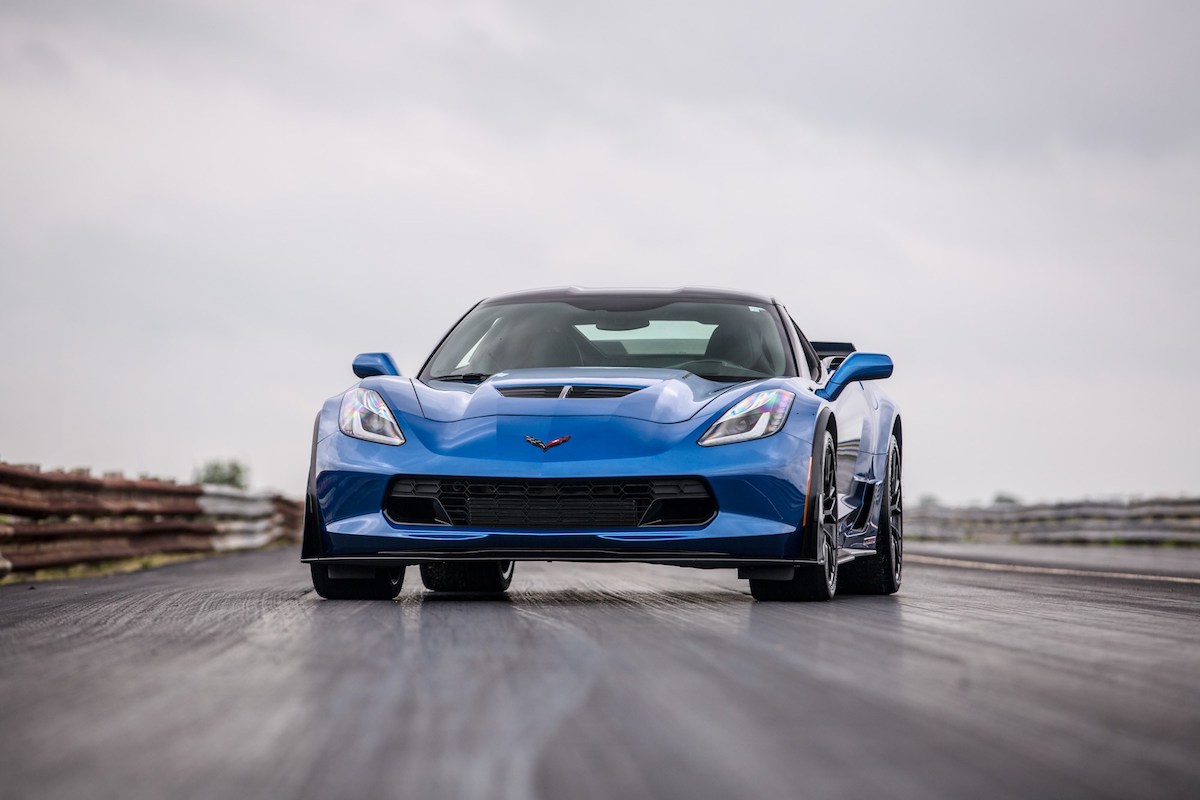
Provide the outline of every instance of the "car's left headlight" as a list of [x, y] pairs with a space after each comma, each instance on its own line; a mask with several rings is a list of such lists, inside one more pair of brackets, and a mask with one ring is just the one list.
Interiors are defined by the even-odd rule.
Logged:
[[383, 444], [396, 445], [404, 445], [405, 439], [392, 412], [378, 392], [356, 386], [343, 396], [340, 415], [340, 430], [350, 437]]
[[701, 446], [714, 446], [756, 439], [772, 435], [782, 427], [795, 397], [794, 393], [781, 389], [773, 389], [759, 392], [748, 396], [731, 408], [716, 421], [698, 441]]

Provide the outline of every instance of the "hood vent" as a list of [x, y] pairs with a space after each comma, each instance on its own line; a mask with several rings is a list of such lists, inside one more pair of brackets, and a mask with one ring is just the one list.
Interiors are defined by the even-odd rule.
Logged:
[[558, 398], [562, 393], [564, 386], [560, 385], [539, 385], [537, 386], [516, 386], [512, 387], [498, 388], [497, 391], [505, 397], [526, 398]]
[[630, 387], [599, 385], [588, 386], [560, 385], [537, 385], [535, 386], [514, 386], [497, 388], [498, 393], [506, 397], [517, 398], [557, 398], [561, 397], [590, 399], [613, 398], [623, 397], [639, 390], [640, 387]]
[[623, 397], [639, 390], [635, 387], [605, 386], [571, 386], [566, 397], [575, 398], [612, 398]]

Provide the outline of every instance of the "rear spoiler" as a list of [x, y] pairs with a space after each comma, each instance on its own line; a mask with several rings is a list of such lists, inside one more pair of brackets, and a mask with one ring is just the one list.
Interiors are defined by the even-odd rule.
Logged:
[[831, 375], [846, 358], [857, 350], [853, 343], [845, 342], [813, 341], [810, 342], [817, 353], [820, 360], [826, 364], [826, 369]]

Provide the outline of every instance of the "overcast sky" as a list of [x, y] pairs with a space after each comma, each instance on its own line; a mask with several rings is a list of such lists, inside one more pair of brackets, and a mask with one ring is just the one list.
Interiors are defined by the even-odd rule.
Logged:
[[324, 2], [0, 1], [0, 460], [188, 477], [201, 461], [232, 456], [248, 463], [255, 485], [302, 493], [313, 417], [324, 399], [348, 387], [355, 353], [388, 349], [411, 375], [448, 326], [479, 297], [534, 286], [717, 285], [775, 294], [813, 338], [848, 339], [896, 359], [891, 391], [905, 410], [907, 492], [955, 502], [988, 501], [1000, 490], [1028, 499], [1200, 493], [1200, 427], [1196, 413], [1200, 285], [1200, 4], [1146, 2], [715, 3], [695, 2]]

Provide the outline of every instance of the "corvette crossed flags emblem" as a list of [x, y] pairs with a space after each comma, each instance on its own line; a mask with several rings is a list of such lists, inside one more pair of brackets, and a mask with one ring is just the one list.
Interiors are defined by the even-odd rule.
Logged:
[[566, 435], [555, 439], [547, 443], [542, 442], [541, 440], [531, 436], [525, 436], [525, 441], [530, 444], [539, 448], [544, 452], [551, 448], [562, 444], [570, 440], [570, 435]]

